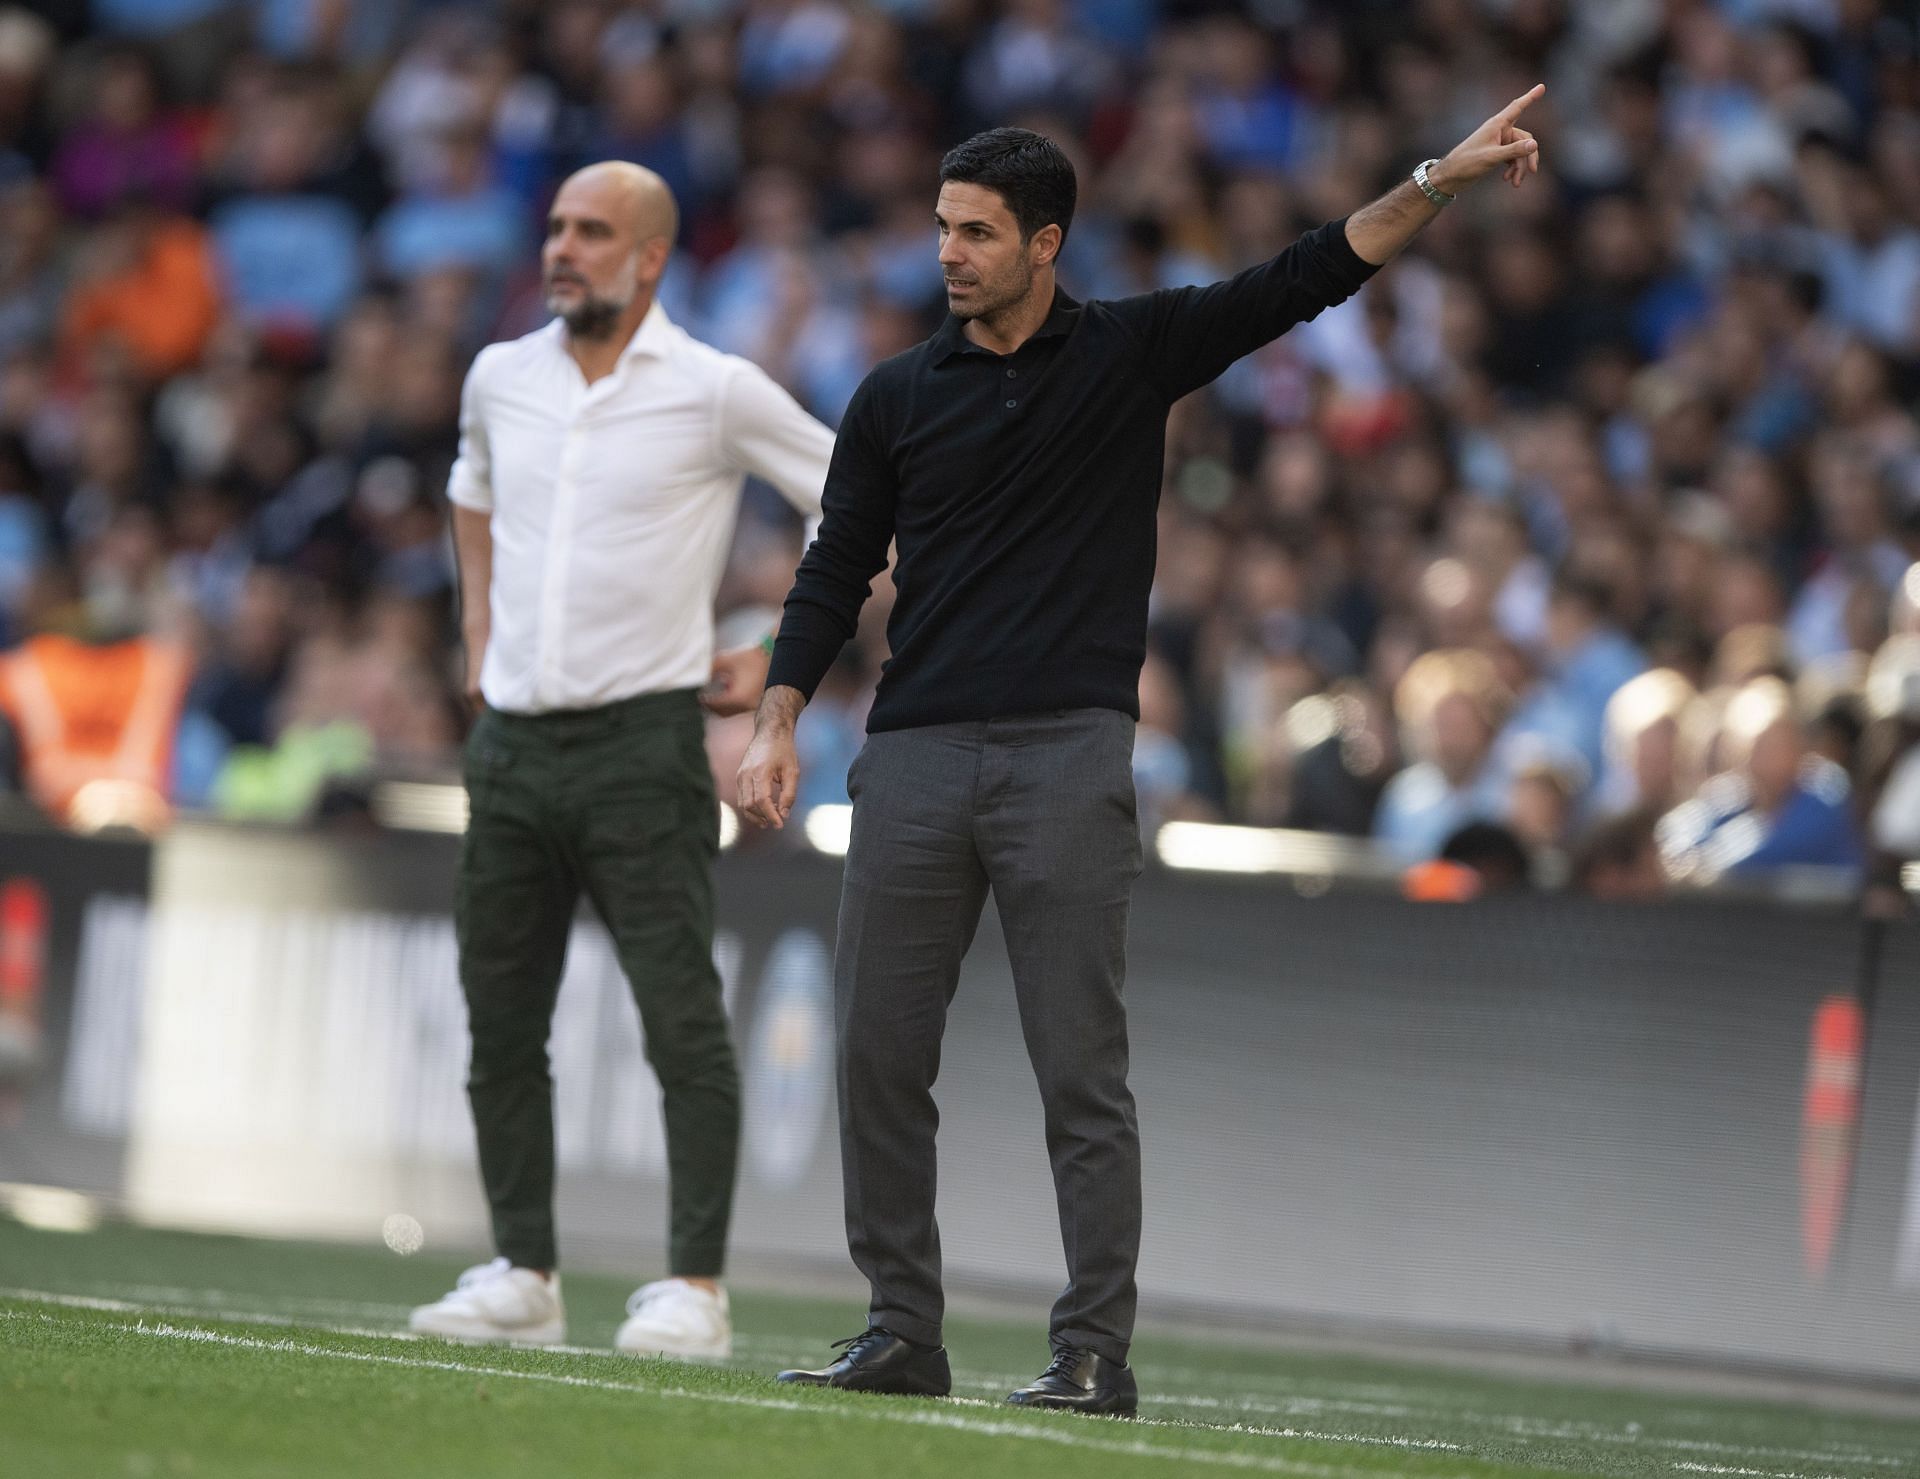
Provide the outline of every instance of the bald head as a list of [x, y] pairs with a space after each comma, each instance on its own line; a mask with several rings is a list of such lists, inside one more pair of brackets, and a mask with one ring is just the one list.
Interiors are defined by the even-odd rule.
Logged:
[[656, 173], [627, 161], [607, 161], [577, 171], [562, 183], [550, 211], [542, 260], [549, 309], [564, 319], [575, 338], [591, 340], [630, 335], [650, 306], [677, 233], [678, 213], [671, 191]]
[[579, 205], [624, 223], [637, 243], [662, 238], [671, 243], [677, 234], [677, 205], [670, 190], [662, 178], [648, 168], [626, 161], [605, 161], [581, 168], [564, 181], [554, 204], [570, 198]]

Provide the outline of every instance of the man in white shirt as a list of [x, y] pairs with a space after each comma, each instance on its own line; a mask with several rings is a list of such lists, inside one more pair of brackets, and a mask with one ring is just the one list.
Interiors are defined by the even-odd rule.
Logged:
[[713, 604], [746, 474], [762, 477], [810, 517], [817, 516], [833, 438], [757, 367], [690, 339], [655, 300], [678, 224], [672, 195], [650, 170], [613, 162], [588, 167], [565, 181], [550, 212], [542, 267], [553, 323], [477, 356], [463, 390], [460, 453], [450, 480], [471, 694], [482, 707], [465, 754], [470, 820], [459, 868], [455, 922], [472, 1037], [469, 1091], [498, 1256], [411, 1317], [414, 1330], [458, 1339], [558, 1343], [565, 1334], [553, 1225], [554, 1144], [547, 1042], [571, 923], [583, 889], [608, 928], [641, 1013], [648, 1057], [662, 1085], [671, 1186], [669, 1277], [637, 1290], [615, 1344], [627, 1353], [720, 1359], [732, 1350], [723, 1268], [738, 1137], [738, 1078], [712, 956], [712, 863], [719, 825], [698, 691], [717, 712], [743, 712], [757, 702], [768, 662], [765, 649], [713, 656]]

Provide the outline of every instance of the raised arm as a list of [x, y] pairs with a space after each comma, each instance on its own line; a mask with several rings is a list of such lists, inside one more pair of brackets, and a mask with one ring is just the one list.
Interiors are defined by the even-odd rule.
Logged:
[[871, 593], [871, 579], [885, 567], [893, 535], [896, 484], [871, 374], [853, 396], [836, 441], [824, 489], [821, 527], [801, 563], [786, 603], [756, 720], [755, 734], [738, 775], [738, 805], [743, 816], [761, 826], [782, 827], [797, 793], [799, 774], [793, 736], [797, 718], [844, 643], [853, 635], [861, 607]]
[[1354, 294], [1375, 270], [1350, 247], [1341, 222], [1331, 222], [1305, 234], [1270, 259], [1230, 278], [1207, 285], [1166, 290], [1111, 301], [1107, 306], [1138, 342], [1145, 370], [1170, 404], [1213, 380], [1237, 360]]
[[1411, 178], [1349, 217], [1345, 226], [1346, 237], [1357, 257], [1376, 267], [1392, 259], [1456, 196], [1467, 187], [1498, 168], [1515, 188], [1539, 168], [1538, 145], [1532, 134], [1517, 124], [1521, 114], [1545, 92], [1545, 84], [1538, 84], [1498, 112], [1425, 172], [1432, 195]]
[[[1139, 342], [1146, 367], [1170, 403], [1211, 381], [1237, 360], [1347, 298], [1439, 212], [1443, 201], [1432, 200], [1410, 181], [1345, 219], [1310, 230], [1274, 257], [1225, 280], [1204, 286], [1160, 291], [1114, 301], [1107, 305]], [[1512, 120], [1544, 90], [1537, 87], [1489, 121], [1432, 168], [1431, 180], [1444, 198], [1502, 164], [1515, 183], [1538, 168], [1534, 140]]]

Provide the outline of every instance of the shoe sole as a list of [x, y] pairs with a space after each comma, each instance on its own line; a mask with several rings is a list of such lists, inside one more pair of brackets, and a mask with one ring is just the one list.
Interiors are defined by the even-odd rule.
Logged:
[[827, 1388], [870, 1395], [933, 1398], [945, 1398], [951, 1396], [951, 1387], [937, 1390], [924, 1387], [890, 1386], [855, 1384], [813, 1379], [809, 1376], [782, 1374], [775, 1377], [779, 1384], [818, 1388]]

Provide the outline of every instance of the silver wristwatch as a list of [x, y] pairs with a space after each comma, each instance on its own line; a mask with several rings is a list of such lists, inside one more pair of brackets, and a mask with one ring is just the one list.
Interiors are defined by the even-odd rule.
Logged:
[[1455, 196], [1442, 191], [1432, 183], [1429, 173], [1431, 167], [1440, 163], [1438, 158], [1426, 160], [1415, 167], [1412, 173], [1413, 180], [1429, 201], [1438, 206], [1448, 205], [1455, 200]]

